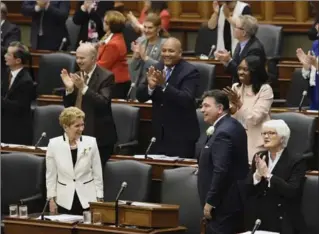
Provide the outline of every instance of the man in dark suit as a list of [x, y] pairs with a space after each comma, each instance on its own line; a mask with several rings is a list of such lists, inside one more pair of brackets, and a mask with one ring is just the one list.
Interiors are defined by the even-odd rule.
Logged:
[[163, 45], [161, 54], [163, 61], [156, 65], [156, 67], [151, 67], [147, 74], [147, 82], [139, 85], [137, 91], [137, 99], [141, 102], [145, 102], [152, 99], [152, 115], [153, 133], [156, 138], [156, 143], [153, 152], [170, 156], [177, 156], [187, 158], [194, 158], [195, 143], [199, 135], [199, 126], [196, 113], [195, 93], [199, 82], [200, 76], [195, 67], [181, 58], [182, 51], [180, 41], [175, 38], [169, 38]]
[[248, 172], [247, 134], [241, 123], [229, 115], [229, 101], [227, 96], [222, 90], [213, 90], [204, 93], [202, 106], [201, 110], [204, 116], [204, 121], [211, 125], [207, 130], [207, 140], [205, 146], [202, 148], [199, 159], [198, 178], [198, 189], [201, 203], [204, 210], [204, 217], [208, 220], [207, 233], [216, 234], [232, 234], [237, 233], [241, 213], [243, 208], [244, 190], [244, 182]]
[[66, 94], [64, 97], [64, 104], [66, 107], [75, 106], [83, 110], [85, 114], [85, 128], [83, 134], [86, 135], [96, 137], [102, 164], [102, 168], [113, 152], [113, 147], [117, 140], [117, 135], [115, 125], [113, 119], [111, 107], [111, 89], [114, 84], [114, 75], [110, 72], [96, 65], [97, 52], [93, 44], [89, 43], [82, 43], [78, 48], [76, 52], [76, 61], [81, 71], [76, 74], [68, 74], [67, 70], [62, 70], [61, 76], [66, 88]]
[[266, 56], [263, 44], [259, 40], [255, 35], [256, 35], [258, 28], [258, 22], [256, 18], [252, 16], [248, 15], [242, 15], [237, 18], [235, 25], [234, 32], [234, 36], [239, 42], [236, 47], [233, 57], [231, 57], [230, 51], [222, 50], [216, 51], [215, 56], [218, 60], [222, 62], [226, 68], [226, 71], [232, 75], [232, 83], [238, 82], [239, 80], [237, 72], [237, 68], [240, 63], [242, 59], [249, 55], [254, 55], [260, 57], [261, 64], [265, 65], [266, 61]]
[[31, 43], [32, 49], [39, 50], [50, 50], [54, 51], [59, 50], [61, 45], [64, 38], [67, 38], [62, 49], [66, 49], [68, 42], [68, 34], [65, 23], [69, 15], [70, 5], [70, 1], [60, 1], [40, 0], [37, 1], [24, 1], [22, 5], [22, 14], [28, 17], [32, 17], [31, 32]]
[[77, 25], [81, 25], [80, 31], [78, 36], [77, 45], [78, 45], [80, 41], [96, 42], [102, 38], [105, 33], [103, 27], [103, 19], [106, 12], [114, 8], [114, 1], [105, 1], [85, 0], [87, 1], [82, 1], [78, 3], [77, 9], [73, 17], [73, 22]]
[[8, 79], [2, 79], [1, 92], [1, 142], [19, 144], [26, 144], [30, 146], [32, 139], [31, 117], [31, 111], [30, 107], [34, 91], [32, 78], [24, 66], [30, 56], [29, 52], [26, 46], [19, 42], [11, 42], [5, 55], [5, 60], [6, 64], [9, 68], [10, 72]]
[[7, 76], [7, 70], [8, 68], [5, 61], [4, 56], [10, 43], [14, 41], [20, 41], [21, 37], [21, 35], [20, 28], [13, 24], [8, 21], [7, 18], [8, 11], [6, 6], [2, 1], [1, 4], [1, 53], [1, 78], [3, 79], [7, 79], [6, 74]]

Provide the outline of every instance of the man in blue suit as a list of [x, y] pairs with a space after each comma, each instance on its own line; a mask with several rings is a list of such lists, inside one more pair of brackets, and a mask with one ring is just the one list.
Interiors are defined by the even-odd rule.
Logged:
[[164, 154], [170, 156], [177, 156], [185, 158], [193, 158], [195, 153], [195, 143], [199, 136], [199, 126], [196, 111], [195, 93], [199, 83], [200, 75], [197, 69], [191, 64], [182, 59], [182, 50], [180, 41], [175, 38], [169, 38], [162, 46], [161, 56], [163, 61], [159, 62], [155, 67], [150, 67], [147, 73], [147, 81], [138, 86], [136, 96], [140, 102], [145, 102], [152, 99], [152, 117], [153, 133], [156, 138], [156, 142], [153, 153]]
[[207, 140], [200, 153], [199, 159], [198, 182], [198, 190], [205, 217], [208, 221], [207, 229], [206, 233], [215, 234], [232, 234], [237, 233], [239, 225], [241, 212], [242, 212], [244, 196], [244, 182], [249, 169], [248, 163], [247, 142], [247, 137], [246, 132], [241, 123], [229, 115], [229, 101], [227, 96], [222, 90], [213, 90], [204, 93], [201, 111], [204, 116], [204, 121], [211, 125], [207, 130]]
[[31, 32], [31, 43], [32, 49], [37, 50], [50, 50], [55, 51], [59, 49], [60, 45], [62, 45], [63, 38], [67, 38], [62, 49], [65, 49], [68, 44], [68, 34], [65, 23], [69, 15], [70, 5], [70, 1], [59, 1], [41, 0], [36, 1], [24, 1], [22, 5], [22, 14], [25, 16], [32, 17]]

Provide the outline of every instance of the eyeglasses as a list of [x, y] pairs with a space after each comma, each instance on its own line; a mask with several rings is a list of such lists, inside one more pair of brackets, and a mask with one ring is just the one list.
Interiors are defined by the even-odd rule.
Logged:
[[266, 136], [267, 135], [268, 136], [272, 136], [277, 135], [277, 132], [271, 131], [267, 131], [269, 132], [262, 132], [261, 134], [262, 136]]

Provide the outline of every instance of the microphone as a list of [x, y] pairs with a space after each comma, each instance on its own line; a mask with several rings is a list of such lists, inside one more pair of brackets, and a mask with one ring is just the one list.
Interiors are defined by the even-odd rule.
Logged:
[[46, 132], [42, 132], [41, 136], [35, 145], [35, 148], [39, 148], [38, 147], [44, 137], [46, 137]]
[[261, 220], [259, 219], [258, 218], [255, 222], [255, 224], [251, 233], [252, 234], [254, 234], [258, 229], [261, 224]]
[[145, 153], [145, 159], [149, 158], [147, 156], [154, 142], [155, 143], [156, 142], [156, 138], [154, 137], [152, 137], [149, 145], [148, 146], [148, 147]]
[[307, 96], [307, 92], [305, 89], [302, 94], [302, 97], [298, 107], [299, 112], [301, 112], [302, 108], [302, 105], [306, 96]]
[[118, 206], [118, 202], [120, 197], [124, 190], [127, 186], [127, 182], [123, 181], [125, 182], [122, 182], [121, 187], [116, 197], [115, 204], [115, 226], [118, 227], [118, 211], [119, 213]]
[[212, 55], [213, 53], [216, 48], [216, 47], [217, 46], [213, 45], [212, 44], [211, 49], [208, 55], [208, 60]]
[[133, 89], [134, 87], [135, 89], [136, 85], [133, 81], [133, 84], [132, 82], [129, 90], [127, 94], [126, 101], [129, 101], [130, 100], [130, 96]]
[[63, 47], [64, 47], [66, 42], [67, 42], [67, 38], [65, 36], [62, 40], [60, 45], [58, 51], [62, 51]]
[[41, 220], [44, 220], [44, 214], [47, 207], [49, 203], [50, 199], [47, 199], [44, 207], [41, 213]]

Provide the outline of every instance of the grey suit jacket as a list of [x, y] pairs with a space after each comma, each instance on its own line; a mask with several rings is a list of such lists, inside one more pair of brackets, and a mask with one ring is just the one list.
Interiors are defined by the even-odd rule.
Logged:
[[[132, 58], [132, 59], [129, 65], [129, 69], [130, 75], [132, 82], [135, 82], [136, 84], [137, 85], [144, 82], [146, 78], [146, 72], [149, 67], [153, 65], [153, 66], [157, 64], [161, 58], [161, 51], [163, 43], [168, 39], [165, 38], [159, 38], [156, 44], [150, 49], [146, 50], [146, 53], [149, 58], [146, 62], [141, 59]], [[143, 46], [147, 47], [148, 43], [148, 39], [144, 39], [141, 43]]]

